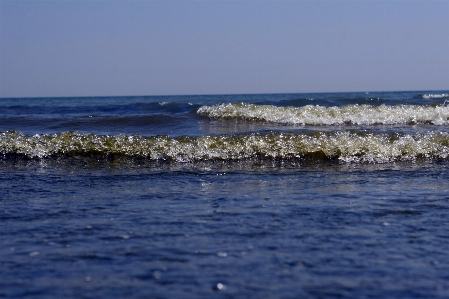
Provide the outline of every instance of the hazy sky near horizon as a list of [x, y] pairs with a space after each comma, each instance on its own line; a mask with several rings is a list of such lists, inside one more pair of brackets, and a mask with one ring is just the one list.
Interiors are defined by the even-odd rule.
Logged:
[[0, 97], [96, 96], [147, 95], [315, 92], [355, 91], [420, 90], [449, 89], [449, 1], [374, 1], [370, 0], [348, 1], [213, 1], [140, 1], [136, 0], [84, 1], [0, 0]]

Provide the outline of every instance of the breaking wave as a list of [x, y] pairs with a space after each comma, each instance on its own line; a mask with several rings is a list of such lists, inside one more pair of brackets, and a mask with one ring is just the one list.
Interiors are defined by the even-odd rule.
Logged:
[[449, 98], [449, 94], [444, 93], [442, 94], [423, 94], [422, 97], [424, 99], [436, 99]]
[[222, 104], [211, 106], [203, 106], [198, 109], [196, 113], [214, 118], [253, 120], [285, 124], [310, 125], [340, 125], [345, 124], [368, 125], [382, 124], [386, 125], [409, 124], [422, 124], [445, 125], [449, 124], [449, 107], [444, 105], [432, 106], [410, 105], [397, 105], [393, 106], [383, 105], [378, 106], [368, 105], [352, 105], [327, 107], [316, 105], [308, 105], [301, 107], [279, 107], [268, 105], [259, 105], [243, 103], [233, 103], [231, 104]]
[[236, 135], [229, 135], [171, 138], [167, 136], [158, 136], [150, 137], [121, 135], [113, 136], [89, 134], [83, 134], [76, 132], [65, 132], [57, 134], [28, 136], [15, 131], [8, 131], [0, 134], [0, 153], [6, 158], [10, 156], [20, 156], [28, 158], [34, 158], [99, 155], [108, 156], [140, 157], [152, 160], [181, 162], [227, 160], [264, 159], [277, 160], [300, 159], [324, 161], [331, 160], [339, 160], [345, 162], [357, 162], [380, 163], [396, 161], [406, 161], [420, 159], [447, 159], [449, 155], [449, 134], [441, 132], [430, 132], [423, 134], [408, 135], [404, 134], [379, 134], [364, 132], [322, 132], [308, 133], [300, 132], [282, 133], [278, 132], [268, 133], [256, 133]]

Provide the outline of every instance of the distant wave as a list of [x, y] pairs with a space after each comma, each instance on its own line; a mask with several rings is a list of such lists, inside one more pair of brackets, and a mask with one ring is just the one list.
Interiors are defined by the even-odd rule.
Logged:
[[424, 99], [436, 99], [445, 98], [449, 98], [449, 94], [423, 94], [422, 97]]
[[420, 159], [447, 159], [449, 155], [449, 133], [433, 132], [412, 135], [336, 132], [326, 133], [322, 132], [308, 133], [260, 133], [229, 135], [172, 138], [165, 136], [144, 137], [140, 136], [120, 135], [112, 136], [66, 132], [57, 134], [28, 136], [15, 131], [8, 131], [0, 134], [0, 152], [4, 157], [17, 156], [28, 158], [35, 158], [96, 155], [109, 156], [140, 157], [152, 160], [181, 162], [227, 160], [264, 159], [280, 160], [301, 159], [322, 161], [337, 160], [345, 162], [381, 163], [395, 161], [406, 161]]
[[436, 106], [406, 105], [397, 105], [393, 106], [383, 105], [378, 106], [353, 104], [340, 107], [327, 107], [316, 105], [308, 105], [301, 107], [279, 107], [268, 105], [258, 105], [243, 103], [233, 103], [231, 104], [222, 104], [211, 106], [203, 106], [198, 109], [197, 113], [213, 118], [253, 120], [285, 124], [312, 125], [334, 125], [351, 124], [366, 125], [383, 124], [387, 125], [398, 124], [418, 124], [416, 123], [439, 125], [445, 125], [449, 124], [449, 107], [444, 105]]

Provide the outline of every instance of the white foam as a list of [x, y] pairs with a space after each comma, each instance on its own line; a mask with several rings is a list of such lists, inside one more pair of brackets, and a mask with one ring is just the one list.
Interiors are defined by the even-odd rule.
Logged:
[[449, 97], [449, 94], [424, 94], [422, 97], [425, 99], [430, 99], [441, 98], [445, 98]]
[[121, 135], [113, 136], [100, 136], [93, 134], [82, 134], [75, 132], [64, 132], [59, 134], [26, 136], [17, 132], [10, 131], [0, 134], [0, 152], [4, 155], [17, 155], [40, 158], [55, 156], [89, 155], [93, 154], [104, 155], [115, 155], [147, 158], [153, 160], [169, 160], [179, 162], [220, 160], [237, 160], [258, 158], [267, 159], [314, 159], [319, 160], [336, 159], [348, 163], [382, 163], [396, 161], [408, 161], [420, 158], [431, 159], [447, 159], [449, 155], [449, 133], [438, 132], [410, 135], [362, 133], [341, 132], [293, 133], [280, 133], [231, 135], [188, 137], [171, 138], [167, 136], [146, 137]]
[[384, 124], [388, 125], [399, 124], [404, 124], [427, 123], [437, 125], [445, 125], [449, 124], [449, 107], [443, 105], [439, 106], [399, 105], [394, 106], [382, 105], [378, 106], [366, 105], [348, 105], [340, 107], [327, 107], [316, 105], [309, 105], [297, 108], [295, 107], [279, 107], [264, 105], [259, 105], [240, 103], [242, 104], [223, 104], [212, 106], [203, 106], [196, 112], [212, 118], [232, 118], [248, 120], [254, 120], [286, 124], [311, 125], [335, 125], [350, 124], [365, 125]]

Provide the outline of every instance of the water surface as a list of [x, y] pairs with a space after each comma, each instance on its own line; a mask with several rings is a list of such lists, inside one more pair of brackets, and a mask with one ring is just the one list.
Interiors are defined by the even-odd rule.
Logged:
[[415, 92], [258, 95], [39, 99], [0, 99], [0, 199], [0, 219], [3, 229], [0, 238], [0, 298], [87, 298], [110, 297], [143, 298], [410, 298], [447, 298], [449, 294], [449, 268], [447, 228], [449, 224], [448, 113], [445, 100], [449, 99], [448, 91]]

